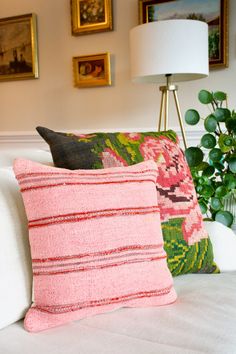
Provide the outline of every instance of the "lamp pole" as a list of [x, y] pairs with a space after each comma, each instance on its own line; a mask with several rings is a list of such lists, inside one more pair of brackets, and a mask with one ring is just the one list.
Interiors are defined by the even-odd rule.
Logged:
[[172, 75], [170, 74], [166, 74], [166, 86], [160, 86], [159, 89], [162, 93], [161, 98], [161, 103], [160, 110], [158, 127], [158, 131], [161, 131], [162, 120], [164, 117], [164, 130], [168, 130], [169, 107], [169, 93], [172, 92], [173, 94], [176, 108], [180, 127], [183, 140], [183, 143], [186, 150], [187, 146], [187, 143], [185, 130], [181, 113], [178, 97], [177, 93], [178, 87], [177, 85], [170, 84], [170, 80]]

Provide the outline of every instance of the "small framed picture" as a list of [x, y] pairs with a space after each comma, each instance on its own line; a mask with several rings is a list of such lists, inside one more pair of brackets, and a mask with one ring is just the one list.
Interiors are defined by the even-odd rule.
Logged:
[[0, 19], [0, 81], [16, 80], [21, 79], [31, 79], [38, 78], [39, 75], [38, 70], [38, 62], [37, 39], [36, 16], [35, 14], [28, 14]]
[[162, 20], [175, 19], [188, 19], [204, 21], [208, 24], [209, 30], [209, 60], [210, 68], [228, 67], [228, 0], [150, 0], [139, 0], [139, 14], [140, 24], [144, 23]]
[[111, 85], [110, 59], [110, 53], [101, 53], [103, 54], [98, 54], [83, 56], [73, 57], [74, 78], [75, 82], [75, 86], [80, 88], [85, 87], [107, 86]]
[[97, 32], [109, 31], [113, 29], [112, 6], [112, 0], [71, 0], [71, 8], [72, 30], [72, 35], [78, 35], [87, 34]]

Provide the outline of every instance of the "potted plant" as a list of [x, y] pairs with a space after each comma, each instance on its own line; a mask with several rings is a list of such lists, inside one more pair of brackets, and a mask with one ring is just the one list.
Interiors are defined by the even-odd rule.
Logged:
[[201, 118], [199, 113], [194, 109], [187, 110], [185, 117], [186, 124], [195, 125], [202, 121], [204, 125], [205, 132], [201, 138], [199, 146], [187, 148], [185, 152], [186, 158], [190, 168], [194, 182], [200, 207], [207, 219], [214, 220], [222, 223], [227, 226], [231, 227], [234, 221], [234, 209], [236, 209], [236, 111], [232, 111], [227, 108], [227, 94], [219, 91], [215, 92], [210, 92], [206, 90], [201, 90], [198, 95], [198, 98], [201, 103], [209, 106], [210, 112], [205, 118]]

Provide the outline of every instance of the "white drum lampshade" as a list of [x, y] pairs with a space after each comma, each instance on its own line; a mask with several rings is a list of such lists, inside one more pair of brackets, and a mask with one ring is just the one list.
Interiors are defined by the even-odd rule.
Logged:
[[178, 86], [170, 84], [172, 82], [192, 80], [203, 78], [209, 76], [208, 33], [208, 26], [205, 22], [193, 20], [169, 20], [146, 23], [131, 29], [130, 34], [130, 53], [131, 75], [133, 82], [142, 83], [166, 83], [166, 86], [161, 86], [160, 90], [162, 93], [158, 129], [160, 132], [163, 118], [164, 115], [164, 130], [168, 129], [169, 92], [173, 93], [184, 145], [187, 149], [187, 142], [177, 94]]
[[171, 74], [173, 82], [199, 79], [209, 75], [208, 42], [208, 25], [202, 21], [190, 20], [182, 20], [169, 20], [153, 22], [137, 26], [130, 31], [130, 52], [131, 74], [133, 82], [147, 82], [154, 83], [166, 81], [165, 74]]

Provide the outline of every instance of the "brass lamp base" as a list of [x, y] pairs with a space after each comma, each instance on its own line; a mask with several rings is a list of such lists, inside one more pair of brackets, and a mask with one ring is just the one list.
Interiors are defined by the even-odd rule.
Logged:
[[180, 127], [183, 140], [183, 142], [185, 149], [187, 148], [187, 144], [186, 135], [185, 131], [181, 114], [179, 102], [177, 93], [178, 87], [178, 86], [169, 83], [169, 79], [171, 75], [166, 75], [167, 80], [167, 84], [166, 86], [162, 86], [159, 88], [162, 93], [161, 98], [161, 103], [159, 119], [158, 127], [158, 131], [161, 131], [162, 121], [164, 117], [164, 130], [168, 130], [168, 120], [169, 110], [168, 112], [169, 106], [169, 92], [173, 92], [174, 99], [178, 117]]

